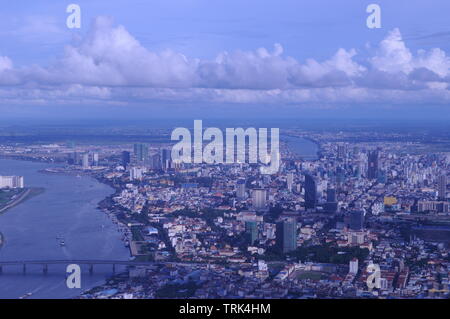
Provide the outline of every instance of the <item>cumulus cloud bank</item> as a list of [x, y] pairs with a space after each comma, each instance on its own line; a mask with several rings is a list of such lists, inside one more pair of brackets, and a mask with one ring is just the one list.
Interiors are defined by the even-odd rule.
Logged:
[[359, 57], [357, 50], [339, 48], [333, 56], [324, 61], [309, 59], [302, 62], [285, 55], [281, 44], [275, 44], [271, 50], [261, 48], [251, 51], [221, 52], [212, 60], [191, 58], [174, 51], [153, 52], [144, 47], [122, 26], [115, 26], [109, 18], [97, 17], [85, 38], [79, 44], [67, 46], [62, 57], [49, 66], [14, 67], [11, 57], [0, 56], [0, 103], [18, 103], [87, 102], [98, 101], [114, 103], [126, 103], [160, 101], [224, 103], [362, 103], [378, 102], [401, 103], [448, 103], [450, 96], [448, 88], [450, 59], [439, 47], [428, 51], [423, 50], [413, 53], [407, 48], [398, 29], [391, 30], [370, 56]]

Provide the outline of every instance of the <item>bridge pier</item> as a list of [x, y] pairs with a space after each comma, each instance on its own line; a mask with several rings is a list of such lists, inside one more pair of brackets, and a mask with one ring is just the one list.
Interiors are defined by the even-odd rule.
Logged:
[[0, 274], [2, 274], [3, 270], [1, 264], [0, 267]]
[[24, 262], [23, 267], [23, 272], [25, 275], [26, 271], [26, 265]]
[[113, 274], [115, 274], [115, 264], [113, 264], [112, 267]]
[[48, 273], [48, 266], [49, 265], [45, 264], [43, 266], [43, 273], [46, 274]]
[[90, 264], [89, 267], [89, 274], [92, 275], [93, 273], [93, 264]]

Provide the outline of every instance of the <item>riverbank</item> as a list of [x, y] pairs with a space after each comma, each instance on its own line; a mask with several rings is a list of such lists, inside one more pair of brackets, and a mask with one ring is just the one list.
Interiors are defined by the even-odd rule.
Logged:
[[[103, 212], [117, 227], [117, 231], [121, 236], [121, 240], [124, 244], [124, 246], [129, 248], [130, 242], [132, 237], [131, 228], [128, 226], [126, 221], [121, 219], [115, 211], [115, 204], [113, 198], [117, 196], [121, 193], [122, 189], [111, 181], [103, 177], [101, 173], [105, 168], [100, 168], [96, 170], [82, 170], [60, 167], [62, 168], [49, 168], [39, 171], [39, 173], [56, 175], [75, 176], [79, 178], [83, 176], [89, 177], [96, 180], [97, 182], [112, 188], [114, 192], [97, 203], [97, 209]], [[132, 257], [131, 251], [129, 257]]]
[[[72, 174], [43, 174], [42, 171], [48, 168], [58, 168], [60, 164], [17, 160], [0, 160], [3, 174], [26, 176], [27, 187], [44, 187], [46, 192], [36, 198], [22, 202], [6, 213], [0, 215], [0, 231], [4, 234], [3, 246], [1, 252], [2, 261], [15, 260], [63, 260], [78, 259], [121, 260], [128, 261], [130, 251], [125, 246], [113, 220], [98, 207], [99, 202], [113, 194], [115, 190], [92, 178], [82, 175], [78, 178]], [[100, 265], [95, 267], [95, 272], [89, 276], [83, 276], [82, 289], [68, 289], [63, 283], [65, 279], [65, 267], [54, 266], [51, 270], [51, 275], [44, 278], [40, 276], [23, 276], [15, 277], [15, 270], [7, 268], [7, 272], [11, 271], [14, 276], [2, 276], [0, 288], [0, 298], [17, 298], [32, 291], [32, 298], [75, 298], [85, 291], [105, 283], [105, 279], [112, 275], [110, 267]], [[57, 236], [63, 236], [66, 245], [61, 247]], [[27, 273], [42, 272], [31, 267]], [[122, 266], [116, 268], [117, 273], [122, 271]], [[34, 191], [27, 196], [38, 195]], [[3, 205], [9, 197], [4, 196]]]
[[4, 213], [8, 210], [16, 206], [25, 201], [41, 194], [46, 190], [43, 188], [25, 188], [22, 192], [18, 194], [12, 199], [5, 204], [4, 205], [0, 205], [0, 214]]
[[322, 144], [318, 141], [312, 138], [313, 137], [305, 136], [301, 136], [306, 140], [308, 140], [316, 145], [318, 149], [317, 152], [317, 157], [320, 158], [322, 157], [323, 149], [323, 148]]
[[[96, 180], [96, 181], [113, 189], [115, 192], [99, 201], [96, 208], [101, 211], [117, 226], [117, 232], [121, 235], [121, 239], [125, 247], [129, 249], [132, 238], [131, 228], [127, 225], [127, 221], [121, 218], [120, 214], [117, 213], [117, 208], [113, 199], [113, 198], [121, 194], [122, 189], [112, 181], [103, 177], [104, 176], [97, 171], [90, 171], [86, 170], [82, 172], [78, 171], [59, 169], [48, 169], [40, 171], [41, 173], [74, 176], [80, 177], [81, 176], [88, 176]], [[106, 278], [103, 282], [79, 293], [79, 295], [72, 297], [72, 299], [82, 299], [96, 293], [108, 290], [108, 288], [113, 282], [117, 282], [121, 279], [129, 277], [128, 269], [111, 275]], [[130, 250], [129, 250], [129, 258], [133, 257]]]

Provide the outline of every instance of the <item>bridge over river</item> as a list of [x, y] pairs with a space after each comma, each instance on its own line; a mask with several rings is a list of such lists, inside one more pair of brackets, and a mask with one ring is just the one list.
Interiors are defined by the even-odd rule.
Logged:
[[21, 267], [23, 272], [26, 274], [27, 266], [32, 265], [37, 265], [42, 267], [43, 273], [47, 273], [49, 265], [69, 265], [73, 264], [80, 265], [87, 265], [89, 268], [89, 272], [93, 274], [94, 265], [111, 265], [114, 273], [117, 265], [126, 266], [138, 266], [167, 265], [176, 265], [180, 266], [195, 265], [201, 265], [197, 263], [164, 262], [143, 262], [135, 261], [113, 260], [26, 260], [28, 261], [23, 260], [21, 261], [0, 261], [0, 275], [5, 267], [12, 267], [17, 266]]

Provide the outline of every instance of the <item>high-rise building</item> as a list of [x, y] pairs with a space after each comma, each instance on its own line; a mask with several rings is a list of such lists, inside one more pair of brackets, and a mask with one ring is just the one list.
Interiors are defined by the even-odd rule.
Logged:
[[447, 176], [444, 174], [443, 174], [438, 177], [438, 199], [441, 200], [446, 200], [446, 196], [447, 180]]
[[317, 204], [317, 182], [315, 177], [309, 174], [305, 174], [305, 208], [308, 209], [315, 209]]
[[89, 158], [89, 154], [87, 153], [86, 153], [82, 155], [82, 168], [84, 169], [88, 169], [90, 166]]
[[98, 166], [99, 162], [99, 154], [97, 153], [93, 153], [93, 166]]
[[288, 218], [277, 222], [276, 227], [276, 243], [277, 247], [281, 252], [286, 253], [297, 249], [297, 224], [294, 218]]
[[373, 150], [375, 151], [370, 151], [368, 155], [368, 166], [367, 177], [369, 180], [373, 180], [377, 178], [378, 168], [378, 160], [379, 154], [378, 150]]
[[330, 212], [328, 213], [333, 213], [337, 212], [338, 208], [338, 205], [336, 195], [336, 189], [332, 188], [328, 188], [327, 191], [327, 201], [324, 206], [325, 211]]
[[354, 259], [350, 260], [349, 265], [349, 273], [355, 275], [358, 273], [358, 259], [356, 258], [352, 258]]
[[245, 199], [246, 197], [246, 184], [245, 180], [241, 179], [242, 180], [238, 180], [236, 184], [236, 197], [241, 200]]
[[24, 188], [24, 177], [22, 176], [0, 176], [0, 189], [3, 188]]
[[80, 157], [78, 153], [76, 152], [72, 152], [74, 153], [69, 154], [68, 159], [68, 164], [71, 165], [79, 165], [80, 163]]
[[130, 152], [126, 151], [123, 151], [122, 154], [121, 163], [123, 167], [124, 165], [125, 169], [126, 169], [128, 165], [131, 161], [131, 159]]
[[364, 211], [360, 210], [355, 210], [350, 213], [350, 229], [353, 230], [358, 231], [363, 229], [364, 225]]
[[134, 144], [134, 153], [137, 162], [145, 162], [148, 158], [148, 146], [145, 144], [140, 143], [138, 144]]
[[152, 155], [151, 155], [149, 159], [149, 165], [151, 169], [158, 170], [162, 168], [161, 157], [159, 153], [157, 153]]
[[290, 171], [287, 175], [287, 188], [289, 192], [292, 192], [293, 182], [294, 178], [294, 174], [291, 172]]
[[264, 209], [266, 206], [266, 195], [267, 197], [266, 190], [264, 189], [253, 189], [252, 192], [252, 204], [254, 209]]
[[167, 169], [171, 168], [171, 150], [169, 149], [162, 149], [161, 152], [161, 165], [163, 170], [167, 170]]
[[247, 241], [249, 245], [253, 245], [258, 238], [258, 223], [255, 221], [246, 221], [245, 224], [245, 232]]

